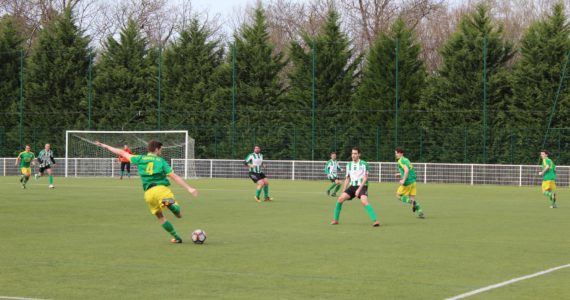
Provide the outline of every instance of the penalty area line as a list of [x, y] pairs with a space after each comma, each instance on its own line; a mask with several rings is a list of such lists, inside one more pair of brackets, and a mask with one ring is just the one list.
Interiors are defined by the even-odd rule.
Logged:
[[44, 300], [46, 299], [35, 298], [19, 297], [1, 296], [0, 294], [0, 300]]
[[471, 296], [485, 292], [494, 289], [498, 288], [520, 281], [540, 276], [549, 273], [562, 269], [570, 267], [570, 263], [565, 265], [563, 265], [549, 269], [532, 274], [512, 279], [496, 284], [485, 287], [478, 289], [459, 295], [448, 298], [445, 300], [454, 300], [466, 298]]

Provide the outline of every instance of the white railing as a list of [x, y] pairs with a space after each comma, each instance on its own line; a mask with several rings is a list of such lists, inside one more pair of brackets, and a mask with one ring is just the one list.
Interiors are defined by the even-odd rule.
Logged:
[[[474, 185], [487, 184], [498, 185], [531, 186], [540, 185], [542, 178], [538, 174], [541, 166], [525, 165], [459, 164], [433, 163], [413, 163], [417, 173], [417, 181], [421, 183], [452, 183]], [[184, 159], [173, 159], [171, 163], [173, 170], [178, 174], [184, 174], [184, 166], [195, 170], [198, 178], [248, 178], [247, 170], [242, 160], [198, 159], [185, 161]], [[304, 180], [326, 180], [323, 170], [326, 161], [275, 161], [266, 161], [265, 172], [270, 179]], [[69, 158], [67, 163], [68, 169], [68, 177], [117, 177], [120, 173], [120, 164], [116, 158]], [[395, 162], [369, 162], [370, 170], [369, 180], [377, 182], [395, 182], [399, 179], [394, 174], [398, 172]], [[0, 170], [2, 176], [14, 176], [20, 174], [19, 168], [15, 166], [15, 158], [0, 158]], [[569, 186], [570, 178], [570, 166], [557, 166], [557, 186]], [[56, 158], [57, 166], [53, 169], [56, 176], [65, 176], [65, 158]], [[137, 166], [131, 165], [131, 176], [138, 176]], [[343, 168], [346, 162], [341, 162]]]

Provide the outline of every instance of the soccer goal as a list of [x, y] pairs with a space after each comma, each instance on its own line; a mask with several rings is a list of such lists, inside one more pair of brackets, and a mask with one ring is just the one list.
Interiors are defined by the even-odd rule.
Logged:
[[[95, 145], [96, 140], [122, 150], [125, 144], [132, 150], [133, 154], [147, 154], [147, 142], [151, 140], [158, 140], [163, 144], [161, 155], [172, 165], [173, 160], [183, 160], [184, 164], [177, 164], [174, 171], [185, 178], [196, 178], [194, 163], [194, 139], [190, 138], [187, 131], [182, 130], [172, 131], [81, 131], [67, 130], [66, 134], [65, 157], [65, 177], [115, 177], [120, 173], [120, 163], [114, 154]], [[138, 172], [136, 166], [131, 166], [131, 175], [137, 176]]]

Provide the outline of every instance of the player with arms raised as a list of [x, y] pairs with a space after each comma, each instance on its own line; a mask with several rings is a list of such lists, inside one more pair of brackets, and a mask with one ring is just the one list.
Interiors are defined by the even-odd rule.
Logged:
[[31, 147], [28, 145], [25, 146], [25, 151], [21, 152], [17, 157], [15, 165], [20, 167], [21, 174], [20, 182], [23, 190], [25, 188], [31, 174], [31, 170], [30, 163], [33, 167], [34, 163], [35, 155], [31, 150]]
[[116, 154], [124, 157], [137, 166], [144, 190], [144, 198], [152, 214], [156, 216], [163, 229], [173, 236], [172, 243], [182, 243], [182, 239], [177, 233], [173, 226], [165, 217], [162, 212], [162, 208], [166, 207], [178, 218], [182, 218], [179, 203], [175, 201], [173, 193], [168, 187], [170, 184], [168, 178], [173, 180], [196, 198], [198, 195], [198, 190], [187, 184], [182, 178], [175, 174], [166, 161], [160, 156], [162, 148], [162, 142], [152, 140], [148, 142], [147, 147], [149, 151], [147, 155], [133, 155], [121, 149], [116, 148], [96, 141], [96, 145], [106, 149]]

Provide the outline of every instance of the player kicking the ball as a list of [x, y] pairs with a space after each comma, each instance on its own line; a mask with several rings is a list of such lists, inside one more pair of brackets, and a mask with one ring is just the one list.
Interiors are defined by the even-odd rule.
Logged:
[[166, 207], [178, 218], [182, 218], [179, 203], [175, 201], [173, 193], [168, 187], [170, 183], [167, 177], [173, 180], [196, 198], [198, 195], [198, 190], [188, 185], [182, 178], [175, 174], [166, 161], [160, 156], [162, 148], [162, 143], [153, 140], [148, 142], [147, 146], [149, 153], [146, 155], [134, 155], [122, 150], [96, 141], [96, 145], [106, 149], [117, 155], [123, 156], [138, 167], [139, 174], [142, 181], [144, 193], [144, 198], [152, 214], [156, 216], [159, 222], [164, 229], [173, 236], [172, 243], [182, 243], [182, 240], [171, 223], [167, 220], [163, 214], [162, 209]]
[[362, 204], [366, 210], [374, 227], [381, 226], [377, 220], [377, 217], [371, 205], [368, 201], [367, 189], [368, 187], [368, 179], [369, 167], [367, 162], [360, 159], [361, 153], [360, 149], [356, 147], [353, 147], [351, 153], [352, 161], [346, 164], [346, 178], [343, 187], [343, 191], [344, 191], [338, 199], [334, 212], [334, 218], [330, 225], [335, 225], [339, 224], [339, 219], [342, 206], [344, 201], [351, 200], [355, 197], [359, 198]]

